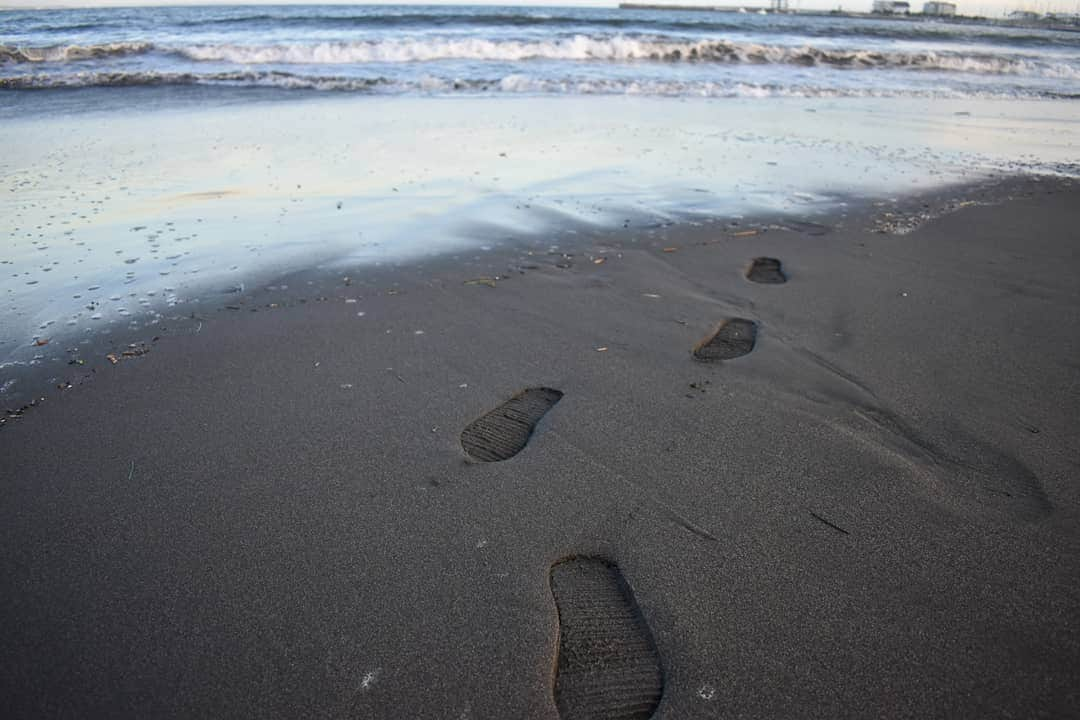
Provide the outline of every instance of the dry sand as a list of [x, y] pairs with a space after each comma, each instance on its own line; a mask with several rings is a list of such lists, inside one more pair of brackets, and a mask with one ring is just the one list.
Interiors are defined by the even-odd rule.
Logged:
[[[665, 681], [657, 717], [1063, 717], [1076, 714], [1080, 684], [1080, 283], [1080, 185], [1018, 182], [995, 204], [962, 208], [904, 235], [873, 233], [873, 210], [790, 230], [718, 223], [583, 237], [572, 257], [504, 250], [324, 280], [304, 303], [253, 296], [164, 332], [151, 353], [101, 367], [94, 380], [57, 395], [1, 430], [0, 574], [4, 578], [0, 691], [7, 717], [556, 718], [553, 685], [559, 627], [549, 580], [551, 565], [570, 555], [600, 556], [617, 563], [656, 642]], [[504, 462], [475, 462], [462, 451], [461, 430], [526, 387], [561, 390], [524, 449]], [[729, 361], [698, 363], [691, 349], [728, 317], [757, 323], [753, 351]], [[753, 257], [779, 258], [787, 283], [755, 284], [744, 277]]]

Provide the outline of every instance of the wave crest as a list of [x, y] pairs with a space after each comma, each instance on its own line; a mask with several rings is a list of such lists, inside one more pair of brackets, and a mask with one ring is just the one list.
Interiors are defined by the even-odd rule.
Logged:
[[236, 71], [208, 73], [140, 71], [118, 71], [114, 72], [90, 72], [59, 74], [42, 74], [11, 77], [0, 77], [0, 90], [29, 90], [63, 88], [159, 86], [206, 85], [217, 85], [237, 87], [272, 87], [290, 89], [305, 89], [355, 91], [369, 90], [380, 85], [388, 85], [392, 82], [384, 78], [356, 78], [312, 77], [272, 71]]
[[535, 60], [614, 62], [631, 62], [635, 61], [746, 64], [787, 64], [807, 67], [822, 66], [853, 69], [891, 69], [937, 70], [982, 74], [1009, 74], [1080, 78], [1080, 68], [1064, 63], [1051, 63], [1028, 57], [946, 52], [894, 52], [825, 49], [807, 45], [800, 46], [770, 45], [724, 41], [675, 41], [626, 37], [600, 38], [579, 35], [550, 41], [499, 41], [480, 39], [401, 40], [259, 46], [243, 45], [199, 45], [175, 49], [189, 60], [227, 62], [240, 65], [277, 64], [348, 64], [425, 62], [445, 60], [464, 60], [513, 62]]
[[180, 56], [189, 61], [228, 63], [241, 66], [264, 65], [411, 63], [457, 60], [500, 62], [548, 61], [773, 64], [850, 69], [895, 69], [937, 71], [990, 75], [1019, 75], [1080, 80], [1080, 64], [1018, 55], [926, 51], [910, 52], [830, 49], [811, 46], [773, 45], [722, 40], [683, 40], [621, 36], [595, 38], [584, 34], [544, 41], [494, 40], [475, 38], [407, 39], [267, 45], [207, 44], [184, 46], [157, 46], [149, 42], [119, 42], [95, 45], [61, 45], [45, 47], [20, 47], [0, 44], [0, 63], [65, 63], [159, 52]]
[[1013, 87], [996, 90], [968, 89], [903, 90], [883, 88], [845, 88], [767, 83], [708, 81], [675, 81], [566, 78], [562, 79], [538, 78], [516, 73], [489, 79], [453, 79], [428, 76], [413, 80], [399, 80], [382, 77], [367, 78], [303, 75], [286, 72], [245, 70], [205, 73], [137, 71], [131, 72], [95, 72], [29, 75], [0, 79], [0, 90], [31, 90], [57, 88], [158, 86], [189, 86], [196, 85], [241, 88], [265, 88], [393, 95], [422, 93], [435, 95], [464, 94], [484, 95], [497, 94], [635, 95], [639, 96], [724, 98], [737, 97], [890, 97], [991, 98], [1010, 97], [1076, 98], [1071, 94], [1045, 91], [1028, 91]]
[[0, 63], [60, 63], [146, 53], [152, 50], [154, 46], [148, 42], [116, 42], [98, 45], [61, 45], [42, 47], [23, 47], [0, 45]]

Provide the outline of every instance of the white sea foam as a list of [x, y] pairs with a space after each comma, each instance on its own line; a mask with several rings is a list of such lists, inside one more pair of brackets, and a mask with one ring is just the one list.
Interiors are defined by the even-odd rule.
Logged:
[[0, 63], [65, 63], [156, 52], [178, 55], [193, 61], [225, 62], [243, 66], [266, 64], [329, 65], [379, 63], [407, 63], [461, 60], [513, 62], [535, 60], [610, 62], [632, 62], [636, 61], [747, 64], [786, 64], [807, 67], [823, 66], [856, 69], [887, 69], [940, 70], [960, 73], [1025, 75], [1080, 80], [1080, 57], [1061, 56], [1055, 60], [1019, 54], [928, 50], [908, 52], [864, 49], [848, 50], [802, 45], [743, 43], [720, 40], [680, 41], [619, 36], [598, 38], [577, 35], [567, 38], [540, 41], [494, 40], [479, 38], [404, 39], [370, 41], [302, 43], [270, 45], [223, 44], [157, 45], [147, 42], [119, 42], [94, 45], [70, 45], [39, 47], [0, 46]]
[[94, 45], [63, 45], [39, 47], [25, 47], [0, 45], [0, 64], [9, 63], [61, 63], [103, 58], [113, 56], [133, 55], [148, 52], [154, 47], [150, 42], [114, 42]]
[[297, 74], [279, 71], [238, 70], [206, 73], [140, 71], [49, 73], [30, 74], [9, 78], [0, 77], [0, 90], [94, 87], [174, 86], [193, 85], [284, 89], [393, 95], [620, 95], [666, 97], [737, 98], [768, 98], [772, 97], [835, 98], [905, 97], [912, 98], [1057, 98], [1070, 96], [1052, 89], [995, 84], [974, 86], [900, 87], [879, 85], [831, 86], [806, 80], [779, 82], [626, 79], [622, 78], [554, 78], [515, 73], [500, 77], [480, 79], [461, 79], [424, 75], [414, 79], [364, 78]]
[[947, 71], [980, 74], [1011, 74], [1080, 79], [1080, 65], [1064, 61], [1047, 61], [1035, 57], [1012, 54], [964, 53], [955, 51], [917, 51], [841, 50], [804, 45], [774, 45], [716, 40], [690, 41], [655, 40], [621, 36], [599, 38], [577, 35], [572, 37], [540, 41], [492, 40], [477, 38], [406, 39], [334, 43], [259, 45], [214, 44], [175, 48], [175, 52], [196, 61], [222, 61], [242, 65], [273, 64], [342, 64], [427, 62], [445, 60], [505, 61], [550, 60], [618, 62], [643, 61], [672, 62], [710, 62], [740, 64], [788, 64], [808, 67], [825, 66], [856, 69], [891, 68]]

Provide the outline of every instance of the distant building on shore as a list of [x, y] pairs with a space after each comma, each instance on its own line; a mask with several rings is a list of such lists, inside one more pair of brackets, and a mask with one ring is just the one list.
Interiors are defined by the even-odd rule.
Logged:
[[904, 14], [902, 15], [910, 14], [910, 3], [903, 0], [874, 0], [872, 10], [873, 14], [882, 14], [891, 15]]
[[957, 9], [956, 3], [932, 1], [924, 3], [922, 11], [923, 15], [938, 16], [955, 16]]
[[1047, 13], [1045, 17], [1048, 20], [1058, 23], [1076, 26], [1080, 26], [1080, 13]]
[[1008, 19], [1020, 21], [1032, 21], [1040, 19], [1040, 13], [1024, 10], [1019, 10], [1017, 11], [1013, 11], [1008, 14]]

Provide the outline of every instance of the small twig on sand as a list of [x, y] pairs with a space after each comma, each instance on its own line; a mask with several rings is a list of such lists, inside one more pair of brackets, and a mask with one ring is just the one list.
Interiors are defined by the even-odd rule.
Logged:
[[847, 535], [851, 534], [848, 531], [824, 518], [813, 511], [809, 511], [812, 516], [816, 519], [837, 531], [843, 534]]

